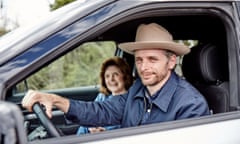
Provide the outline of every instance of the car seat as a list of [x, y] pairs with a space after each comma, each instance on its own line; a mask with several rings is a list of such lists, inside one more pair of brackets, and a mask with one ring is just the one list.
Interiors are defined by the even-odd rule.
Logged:
[[215, 45], [209, 43], [207, 44], [200, 44], [192, 48], [191, 47], [191, 52], [183, 57], [182, 65], [182, 69], [183, 75], [186, 79], [188, 81], [194, 85], [205, 97], [209, 105], [210, 110], [213, 114], [218, 113], [227, 112], [229, 109], [229, 88], [228, 71], [227, 52], [226, 52]]

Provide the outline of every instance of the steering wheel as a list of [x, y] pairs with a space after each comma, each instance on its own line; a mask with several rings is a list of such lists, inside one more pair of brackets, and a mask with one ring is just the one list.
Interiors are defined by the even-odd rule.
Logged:
[[44, 108], [40, 105], [41, 104], [37, 102], [37, 104], [36, 102], [33, 106], [33, 111], [36, 115], [37, 117], [40, 121], [42, 125], [47, 131], [51, 138], [52, 137], [59, 137], [63, 135], [61, 132], [62, 131], [60, 131], [56, 128], [48, 117], [43, 109]]

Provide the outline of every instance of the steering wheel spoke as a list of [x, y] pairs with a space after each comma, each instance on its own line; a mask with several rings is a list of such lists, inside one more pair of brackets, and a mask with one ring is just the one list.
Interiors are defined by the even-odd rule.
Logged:
[[44, 127], [51, 137], [59, 137], [63, 135], [53, 124], [46, 114], [46, 113], [43, 109], [43, 107], [39, 104], [41, 103], [35, 103], [33, 106], [33, 111], [36, 115], [37, 117], [40, 121], [43, 127]]

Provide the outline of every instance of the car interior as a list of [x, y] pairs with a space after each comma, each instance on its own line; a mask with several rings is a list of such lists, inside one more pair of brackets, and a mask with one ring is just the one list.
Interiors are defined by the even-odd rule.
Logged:
[[[149, 23], [154, 22], [159, 24], [166, 28], [173, 36], [174, 40], [188, 44], [192, 51], [187, 55], [180, 58], [179, 59], [176, 69], [177, 73], [195, 86], [205, 97], [213, 114], [222, 113], [230, 111], [229, 100], [229, 71], [227, 41], [227, 34], [225, 26], [226, 23], [218, 16], [210, 14], [193, 15], [158, 16], [137, 17], [133, 19], [114, 22], [110, 28], [103, 29], [101, 33], [99, 33], [94, 37], [87, 40], [91, 42], [108, 41], [113, 41], [117, 44], [123, 42], [134, 41], [135, 37], [135, 33], [138, 25], [142, 23]], [[85, 87], [77, 89], [65, 90], [63, 89], [59, 90], [47, 91], [71, 98], [88, 101], [93, 101], [98, 91], [98, 87], [93, 87], [83, 88]], [[53, 117], [51, 120], [54, 125], [63, 132], [64, 135], [74, 135], [79, 125], [67, 121], [62, 113], [58, 110], [54, 108]], [[39, 129], [39, 122], [34, 114], [26, 111], [22, 108], [25, 118], [26, 130], [29, 136], [34, 133], [36, 134], [36, 129]], [[129, 63], [132, 68], [133, 74], [135, 78], [139, 78], [134, 65], [134, 57], [118, 49], [116, 49], [115, 55], [122, 57]], [[31, 138], [31, 140], [46, 138], [40, 136]], [[11, 96], [7, 98], [10, 101], [15, 101]], [[12, 89], [8, 91], [8, 95], [12, 95]]]
[[[183, 74], [187, 80], [191, 82], [205, 97], [208, 103], [210, 108], [214, 114], [216, 113], [220, 113], [229, 111], [229, 91], [228, 84], [229, 86], [228, 75], [228, 69], [226, 61], [224, 61], [227, 57], [226, 52], [216, 46], [209, 43], [210, 44], [206, 44], [202, 45], [202, 44], [193, 47], [191, 53], [183, 57], [183, 64], [182, 66]], [[193, 69], [191, 68], [195, 66], [199, 66]]]
[[[192, 40], [198, 43], [191, 47], [191, 52], [181, 58], [178, 65], [181, 67], [181, 71], [179, 74], [195, 86], [205, 97], [213, 114], [225, 112], [229, 111], [229, 79], [228, 54], [226, 34], [225, 27], [223, 21], [219, 18], [214, 16], [208, 15], [200, 15], [198, 16], [184, 16], [158, 17], [145, 18], [143, 19], [138, 19], [124, 23], [114, 28], [106, 33], [106, 35], [111, 35], [112, 38], [112, 33], [117, 33], [119, 43], [126, 41], [134, 41], [135, 34], [136, 28], [139, 24], [143, 23], [147, 23], [156, 22], [166, 28], [173, 36], [174, 40]], [[133, 64], [133, 58], [131, 58], [129, 63]], [[120, 36], [123, 39], [119, 39]], [[134, 74], [137, 76], [137, 73]]]

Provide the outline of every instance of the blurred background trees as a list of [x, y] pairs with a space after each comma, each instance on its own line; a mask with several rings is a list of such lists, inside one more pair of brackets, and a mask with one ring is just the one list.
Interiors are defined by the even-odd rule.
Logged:
[[8, 32], [5, 28], [1, 27], [0, 28], [0, 36], [1, 36], [7, 33]]
[[[21, 27], [21, 18], [18, 16], [23, 16], [25, 15], [20, 12], [25, 11], [26, 11], [23, 7], [13, 4], [14, 2], [16, 3], [16, 0], [15, 1], [11, 0], [12, 1], [6, 0], [0, 0], [0, 37], [5, 34], [17, 28]], [[77, 0], [46, 0], [44, 3], [45, 4], [44, 6], [46, 7], [42, 8], [41, 6], [41, 15], [43, 15], [45, 13], [46, 9], [49, 9], [46, 11], [53, 11], [70, 3], [75, 1]], [[35, 10], [37, 10], [33, 8], [38, 5], [38, 3], [41, 4], [43, 3], [42, 1], [37, 1], [34, 3], [34, 7], [32, 5], [32, 1], [31, 4], [27, 4], [29, 3], [29, 1], [26, 1], [22, 3], [18, 1], [20, 4], [26, 5], [29, 10], [33, 10], [33, 14], [35, 14]], [[33, 17], [28, 17], [29, 20], [33, 19], [31, 18]], [[40, 15], [35, 15], [35, 17], [38, 17]], [[46, 5], [50, 8], [46, 8], [47, 6]], [[18, 6], [16, 8], [16, 5]]]
[[60, 89], [77, 87], [99, 85], [99, 79], [100, 69], [103, 62], [107, 59], [114, 56], [115, 50], [116, 50], [116, 46], [115, 42], [111, 41], [103, 41], [99, 42], [88, 42], [81, 45], [77, 47], [72, 51], [61, 57], [52, 63], [46, 66], [28, 78], [24, 81], [23, 81], [17, 86], [18, 92], [24, 92], [26, 89], [26, 82], [29, 89], [42, 90]]
[[77, 1], [75, 0], [55, 0], [53, 4], [50, 4], [51, 11], [55, 10], [61, 7], [74, 1]]

